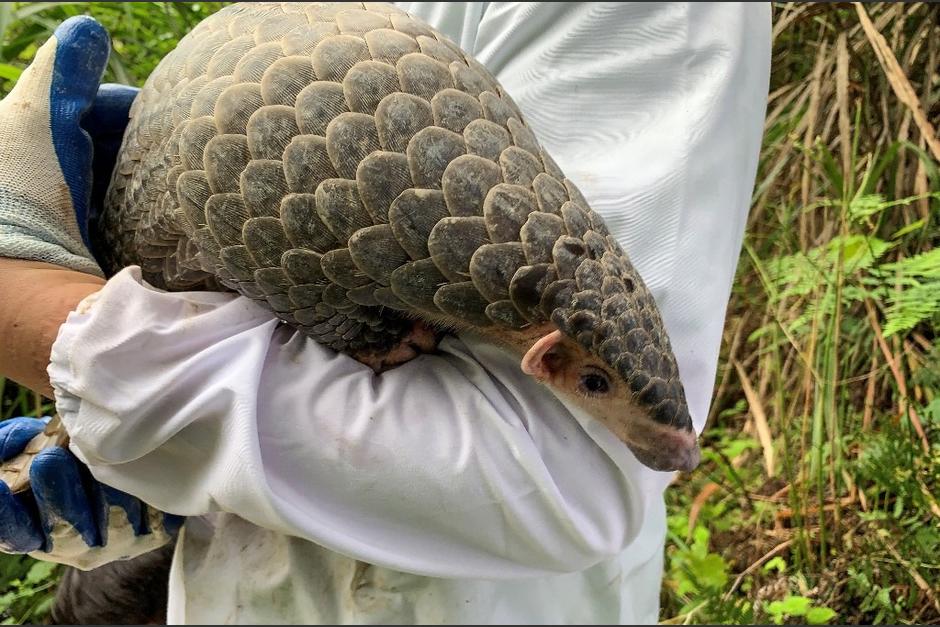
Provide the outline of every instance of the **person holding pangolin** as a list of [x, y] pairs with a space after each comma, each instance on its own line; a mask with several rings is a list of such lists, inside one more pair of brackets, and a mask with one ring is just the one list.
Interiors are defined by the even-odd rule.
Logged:
[[[288, 3], [225, 9], [193, 37], [212, 45], [281, 51], [260, 65], [288, 65], [305, 54], [314, 60], [312, 74], [342, 87], [356, 63], [317, 64], [316, 47], [339, 37], [393, 69], [380, 44], [393, 38], [435, 60], [460, 46], [488, 69], [526, 117], [500, 116], [495, 101], [481, 104], [480, 122], [502, 123], [515, 151], [480, 165], [494, 130], [476, 148], [459, 114], [461, 83], [428, 95], [433, 133], [414, 132], [401, 154], [386, 135], [350, 169], [342, 138], [358, 134], [364, 117], [334, 115], [319, 135], [317, 116], [297, 117], [297, 131], [278, 116], [291, 106], [265, 99], [289, 92], [295, 106], [312, 82], [271, 92], [278, 76], [210, 54], [202, 77], [199, 53], [186, 56], [187, 81], [203, 83], [188, 110], [199, 114], [199, 93], [219, 104], [256, 79], [262, 104], [238, 128], [179, 125], [175, 191], [185, 190], [184, 221], [173, 227], [172, 197], [145, 179], [160, 168], [146, 145], [181, 121], [177, 110], [147, 110], [148, 86], [136, 100], [122, 154], [139, 160], [133, 175], [120, 158], [101, 220], [85, 227], [103, 197], [92, 185], [92, 140], [78, 126], [102, 118], [107, 100], [93, 101], [103, 63], [81, 65], [86, 74], [61, 72], [68, 55], [107, 53], [107, 39], [89, 19], [64, 24], [0, 108], [4, 172], [0, 174], [0, 256], [0, 292], [17, 295], [24, 308], [0, 307], [0, 322], [13, 339], [0, 357], [7, 375], [42, 390], [52, 388], [79, 467], [139, 509], [100, 507], [95, 528], [139, 519], [133, 535], [159, 545], [160, 511], [186, 517], [169, 581], [170, 622], [655, 622], [665, 525], [661, 493], [671, 476], [643, 467], [692, 469], [697, 461], [696, 437], [709, 401], [724, 311], [756, 167], [769, 65], [768, 7], [603, 4], [417, 3], [406, 8], [454, 39], [456, 46], [391, 7], [302, 7]], [[370, 317], [379, 306], [449, 325], [435, 352], [399, 365], [369, 352], [357, 355], [383, 374], [327, 347], [387, 325]], [[53, 559], [78, 517], [77, 497], [44, 518], [29, 549]], [[366, 163], [391, 173], [403, 153], [413, 187], [397, 190], [380, 177], [392, 202], [373, 202], [358, 178]], [[475, 213], [461, 214], [448, 200], [482, 195], [455, 162], [500, 174]], [[308, 189], [310, 173], [293, 179], [291, 149], [307, 154], [298, 167], [325, 156], [335, 175]], [[346, 107], [415, 104], [401, 74], [398, 89], [370, 105], [343, 93]], [[284, 186], [223, 187], [270, 175], [277, 147]], [[356, 241], [380, 241], [389, 254], [376, 269]], [[21, 175], [44, 163], [58, 197]], [[161, 275], [169, 289], [212, 287], [211, 278], [246, 294], [159, 290]], [[460, 123], [466, 155], [441, 157]], [[83, 536], [106, 564], [108, 533]], [[353, 181], [362, 205], [350, 205], [337, 181]], [[513, 201], [514, 186], [529, 189], [535, 208]], [[248, 157], [214, 162], [206, 156], [215, 148]], [[92, 248], [112, 278], [96, 281]], [[297, 244], [326, 233], [337, 241], [318, 247]], [[530, 133], [559, 166], [539, 154], [537, 172]], [[432, 197], [443, 199], [433, 225], [407, 217], [435, 215]], [[187, 155], [203, 154], [205, 186]], [[233, 180], [215, 176], [228, 166], [243, 173]], [[34, 254], [25, 242], [42, 242], [51, 253]], [[675, 37], [650, 42], [648, 32], [675, 32]], [[410, 144], [419, 136], [429, 140], [423, 154]], [[169, 211], [134, 212], [134, 202]], [[303, 232], [316, 216], [327, 229]], [[467, 236], [482, 227], [488, 243]], [[233, 234], [226, 216], [242, 216]], [[354, 230], [341, 217], [361, 216]], [[401, 340], [415, 330], [399, 322]]]

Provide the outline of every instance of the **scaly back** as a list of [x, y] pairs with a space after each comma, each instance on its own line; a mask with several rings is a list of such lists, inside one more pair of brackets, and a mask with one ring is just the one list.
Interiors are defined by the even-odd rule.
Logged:
[[103, 214], [97, 249], [108, 252], [107, 271], [138, 263], [151, 283], [168, 289], [231, 288], [255, 300], [321, 343], [344, 352], [381, 351], [399, 341], [413, 317], [481, 330], [514, 330], [549, 321], [610, 364], [661, 422], [687, 421], [687, 410], [676, 366], [655, 302], [623, 251], [582, 196], [541, 147], [512, 99], [480, 64], [427, 25], [385, 4], [264, 3], [230, 5], [202, 22], [157, 67], [136, 99]]

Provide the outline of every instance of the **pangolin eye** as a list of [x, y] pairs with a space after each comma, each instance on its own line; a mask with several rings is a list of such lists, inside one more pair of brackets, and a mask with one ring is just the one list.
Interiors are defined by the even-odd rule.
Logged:
[[582, 392], [591, 396], [602, 396], [606, 394], [610, 391], [610, 382], [608, 376], [603, 371], [592, 369], [581, 374], [579, 382], [579, 386]]

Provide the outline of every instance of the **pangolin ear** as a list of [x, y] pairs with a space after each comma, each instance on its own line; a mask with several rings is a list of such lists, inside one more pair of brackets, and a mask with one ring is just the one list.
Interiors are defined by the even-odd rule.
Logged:
[[561, 343], [562, 337], [562, 332], [557, 330], [540, 338], [527, 352], [522, 359], [521, 368], [524, 372], [543, 382], [551, 380], [556, 373], [557, 361], [551, 350]]

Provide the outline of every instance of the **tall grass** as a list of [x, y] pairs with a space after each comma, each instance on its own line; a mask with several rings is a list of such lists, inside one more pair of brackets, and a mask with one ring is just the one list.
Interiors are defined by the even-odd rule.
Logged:
[[[923, 4], [775, 4], [773, 67], [763, 150], [748, 227], [729, 310], [714, 400], [704, 438], [705, 464], [668, 493], [670, 510], [666, 576], [662, 596], [664, 622], [940, 623], [940, 345], [936, 333], [940, 309], [940, 228], [940, 148], [935, 130], [940, 119], [940, 5]], [[0, 77], [4, 94], [41, 43], [63, 18], [89, 11], [111, 30], [115, 49], [106, 79], [139, 84], [181, 35], [221, 3], [8, 3], [0, 5]], [[7, 622], [35, 620], [45, 612], [55, 571], [28, 559], [0, 558], [0, 607]], [[8, 382], [0, 385], [0, 417], [49, 412], [49, 403]]]
[[940, 6], [923, 4], [798, 4], [776, 5], [772, 81], [759, 176], [728, 317], [717, 386], [706, 435], [712, 460], [694, 479], [671, 493], [673, 544], [663, 610], [669, 621], [940, 622], [940, 397], [940, 345], [935, 334], [940, 311], [940, 255], [934, 247], [940, 237], [937, 221], [940, 208], [940, 149], [935, 126], [940, 118]]

